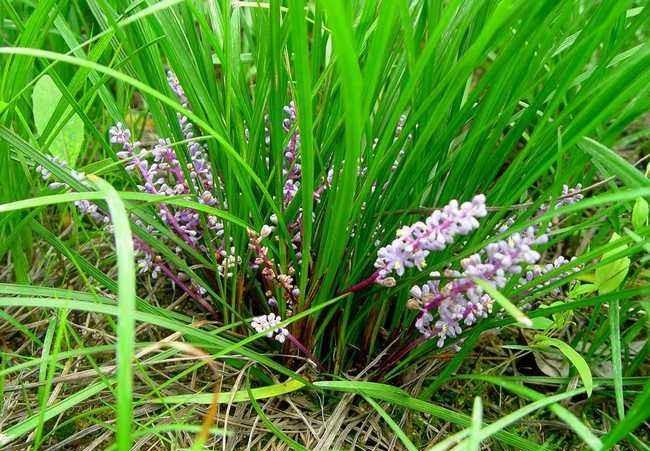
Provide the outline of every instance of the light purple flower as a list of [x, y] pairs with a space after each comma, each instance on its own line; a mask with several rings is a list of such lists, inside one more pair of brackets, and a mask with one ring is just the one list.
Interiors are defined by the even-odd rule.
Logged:
[[[475, 283], [475, 279], [481, 279], [498, 289], [504, 288], [512, 276], [523, 273], [524, 267], [532, 268], [520, 280], [521, 285], [568, 262], [562, 256], [552, 264], [541, 267], [536, 264], [542, 255], [531, 247], [544, 244], [549, 240], [545, 233], [537, 235], [537, 228], [531, 226], [523, 231], [514, 233], [504, 240], [489, 244], [479, 252], [461, 260], [461, 271], [449, 269], [445, 271], [444, 276], [448, 281], [442, 286], [440, 273], [431, 273], [432, 279], [422, 286], [415, 286], [410, 291], [412, 298], [409, 305], [419, 309], [420, 314], [414, 326], [427, 337], [438, 337], [437, 345], [442, 348], [447, 338], [454, 337], [462, 332], [462, 326], [470, 326], [491, 313], [494, 300]], [[433, 310], [438, 312], [438, 319], [434, 322]]]
[[390, 277], [392, 273], [402, 276], [406, 268], [416, 267], [421, 270], [426, 266], [426, 259], [431, 251], [440, 251], [453, 242], [457, 235], [467, 235], [479, 227], [478, 218], [487, 215], [484, 195], [477, 195], [471, 201], [460, 204], [454, 199], [441, 210], [436, 210], [423, 222], [419, 221], [409, 226], [405, 226], [396, 231], [397, 238], [388, 245], [379, 249], [375, 263], [378, 273], [377, 283], [388, 285], [394, 284], [394, 278]]

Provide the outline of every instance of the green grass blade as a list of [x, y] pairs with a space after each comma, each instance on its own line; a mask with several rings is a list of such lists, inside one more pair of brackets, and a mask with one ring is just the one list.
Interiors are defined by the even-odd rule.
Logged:
[[533, 324], [531, 320], [525, 314], [489, 283], [481, 279], [474, 279], [474, 282], [478, 285], [500, 305], [511, 316], [519, 323], [527, 327], [531, 327]]
[[371, 398], [367, 396], [362, 393], [362, 397], [375, 409], [386, 422], [402, 443], [408, 451], [417, 451], [418, 449], [399, 426], [383, 408], [375, 401]]
[[132, 415], [133, 411], [133, 368], [135, 349], [136, 276], [133, 239], [126, 209], [117, 191], [109, 184], [95, 175], [88, 178], [96, 185], [105, 198], [108, 205], [114, 230], [118, 272], [118, 309], [117, 342], [117, 422], [116, 426], [117, 446], [118, 451], [128, 451], [131, 446]]
[[630, 188], [638, 188], [650, 186], [650, 180], [633, 166], [616, 153], [602, 144], [590, 138], [585, 137], [579, 142], [578, 147], [597, 161], [610, 173], [606, 175], [614, 175], [618, 177]]
[[467, 451], [480, 451], [481, 435], [481, 430], [483, 422], [483, 408], [481, 399], [478, 395], [474, 400], [473, 410], [472, 417], [472, 424], [470, 430], [470, 434], [468, 438]]
[[623, 378], [620, 328], [620, 300], [614, 297], [610, 302], [609, 307], [609, 321], [610, 331], [609, 329], [611, 352], [612, 370], [614, 381], [614, 389], [616, 401], [617, 412], [621, 422], [625, 416], [625, 409], [623, 387], [622, 376]]
[[291, 438], [274, 424], [263, 411], [251, 389], [247, 386], [247, 394], [252, 406], [266, 427], [268, 427], [271, 432], [283, 442], [287, 444], [292, 449], [303, 451], [307, 451], [307, 448], [306, 448]]
[[[600, 450], [603, 444], [597, 436], [578, 418], [566, 408], [556, 403], [549, 405], [549, 409], [563, 421], [593, 450]], [[529, 388], [521, 384], [509, 381], [502, 377], [482, 375], [467, 375], [461, 377], [464, 379], [479, 380], [488, 382], [502, 387], [516, 394], [532, 400], [537, 401], [545, 399], [546, 395]]]
[[542, 346], [549, 346], [557, 348], [575, 367], [579, 374], [582, 380], [588, 396], [591, 396], [593, 388], [593, 378], [588, 364], [582, 356], [569, 345], [561, 340], [551, 337], [542, 337], [538, 343]]

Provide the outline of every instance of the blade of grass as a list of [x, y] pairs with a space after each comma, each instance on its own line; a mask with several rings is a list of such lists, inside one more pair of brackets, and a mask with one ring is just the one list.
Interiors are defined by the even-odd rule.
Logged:
[[[549, 409], [554, 413], [562, 420], [593, 450], [601, 450], [603, 445], [599, 438], [582, 422], [570, 411], [559, 403], [549, 405]], [[536, 401], [545, 399], [546, 395], [536, 391], [516, 382], [512, 382], [502, 377], [482, 375], [463, 375], [458, 377], [462, 379], [478, 380], [485, 381], [502, 387], [520, 396]]]
[[473, 410], [472, 417], [472, 424], [470, 430], [470, 434], [467, 440], [467, 451], [480, 451], [481, 435], [481, 430], [483, 422], [482, 418], [483, 416], [483, 409], [481, 399], [478, 395], [474, 400]]
[[650, 187], [650, 180], [633, 166], [615, 152], [593, 139], [585, 137], [578, 143], [578, 147], [592, 157], [610, 172], [608, 175], [617, 175], [625, 184], [631, 188]]
[[618, 422], [614, 427], [603, 439], [603, 450], [611, 449], [621, 440], [625, 438], [627, 434], [632, 432], [650, 416], [650, 383], [646, 383], [644, 389], [640, 395], [636, 398], [627, 415], [623, 420]]
[[301, 451], [307, 451], [307, 448], [306, 448], [291, 438], [274, 424], [263, 411], [256, 399], [250, 387], [247, 387], [246, 392], [251, 403], [254, 409], [266, 427], [268, 427], [271, 432], [283, 442], [287, 444], [290, 448]]
[[417, 451], [418, 449], [399, 426], [383, 408], [375, 401], [371, 398], [367, 396], [362, 394], [362, 396], [380, 415], [389, 426], [406, 448], [410, 451]]
[[308, 50], [308, 39], [304, 0], [290, 0], [289, 17], [291, 25], [291, 36], [294, 49], [296, 88], [296, 105], [300, 132], [302, 211], [302, 231], [301, 268], [299, 285], [302, 301], [306, 306], [306, 290], [311, 262], [311, 246], [313, 226], [313, 219], [312, 214], [314, 201], [313, 197], [314, 187], [314, 148], [312, 94], [312, 83]]
[[495, 288], [491, 284], [484, 280], [480, 279], [474, 279], [474, 282], [482, 288], [493, 299], [511, 316], [519, 323], [527, 327], [531, 327], [533, 324], [531, 320], [526, 315]]
[[[524, 418], [534, 411], [542, 408], [562, 400], [576, 396], [585, 392], [585, 388], [582, 388], [551, 396], [549, 396], [529, 404], [517, 410], [482, 428], [479, 435], [481, 441], [488, 438], [492, 435], [510, 425]], [[468, 442], [469, 438], [464, 441]]]
[[118, 310], [117, 343], [117, 419], [116, 427], [117, 447], [118, 451], [128, 451], [131, 447], [132, 439], [131, 435], [133, 407], [133, 371], [132, 367], [135, 354], [135, 342], [136, 282], [135, 259], [132, 234], [125, 206], [116, 190], [108, 183], [95, 175], [88, 178], [96, 185], [105, 198], [111, 215], [111, 219], [114, 229], [118, 271]]
[[616, 401], [617, 413], [621, 422], [625, 416], [625, 409], [623, 387], [622, 379], [623, 375], [621, 348], [620, 323], [620, 302], [618, 298], [614, 298], [610, 301], [609, 308], [609, 318], [610, 332], [609, 330], [611, 351], [612, 370], [614, 382], [614, 389]]

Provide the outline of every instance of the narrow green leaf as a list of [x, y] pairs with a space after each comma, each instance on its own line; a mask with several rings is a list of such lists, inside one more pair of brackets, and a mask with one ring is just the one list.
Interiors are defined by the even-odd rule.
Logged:
[[302, 257], [299, 287], [302, 299], [306, 299], [308, 275], [311, 264], [311, 248], [313, 225], [313, 219], [312, 214], [314, 201], [313, 197], [314, 187], [314, 147], [312, 93], [312, 83], [308, 50], [309, 39], [305, 14], [305, 0], [290, 0], [289, 17], [292, 29], [291, 35], [295, 53], [296, 103], [301, 142], [300, 150], [301, 154], [302, 225], [302, 246], [301, 253]]
[[257, 401], [249, 386], [247, 388], [248, 397], [252, 405], [256, 412], [263, 422], [275, 436], [285, 443], [292, 449], [302, 451], [309, 451], [305, 447], [289, 437], [289, 436], [277, 427], [268, 417], [264, 412]]
[[619, 299], [615, 298], [610, 301], [609, 307], [610, 342], [611, 349], [612, 369], [614, 381], [614, 388], [616, 401], [617, 411], [619, 419], [623, 420], [625, 414], [625, 410], [623, 388], [623, 380], [622, 357], [621, 346], [620, 323], [620, 303]]
[[619, 421], [614, 427], [603, 439], [603, 445], [602, 449], [607, 450], [613, 448], [615, 444], [624, 438], [650, 417], [650, 383], [646, 383], [642, 392], [638, 395], [629, 411], [625, 421]]
[[[599, 438], [572, 413], [567, 409], [558, 403], [549, 405], [549, 409], [563, 421], [587, 444], [594, 450], [602, 450], [602, 444]], [[521, 384], [512, 382], [503, 377], [480, 375], [467, 375], [461, 376], [463, 379], [480, 380], [488, 382], [502, 387], [520, 396], [536, 401], [544, 399], [546, 395], [540, 393]]]
[[371, 398], [363, 394], [362, 396], [380, 415], [384, 419], [391, 429], [409, 451], [417, 451], [418, 449], [399, 426], [383, 408], [375, 401]]
[[533, 412], [537, 410], [553, 404], [559, 401], [584, 393], [585, 389], [577, 389], [570, 391], [550, 396], [541, 399], [533, 402], [505, 416], [483, 428], [479, 434], [481, 440], [485, 440], [496, 433], [502, 430], [506, 427], [524, 418]]
[[489, 283], [481, 279], [474, 279], [474, 282], [478, 285], [499, 304], [503, 307], [505, 311], [513, 317], [517, 322], [526, 327], [533, 327], [533, 322], [525, 314]]
[[481, 399], [478, 395], [474, 400], [473, 410], [472, 415], [472, 424], [470, 430], [470, 434], [468, 438], [468, 442], [467, 451], [479, 451], [480, 449], [481, 438], [480, 435], [482, 426], [483, 410]]
[[602, 144], [588, 137], [584, 137], [577, 146], [585, 152], [609, 171], [611, 175], [617, 175], [628, 187], [635, 188], [646, 187], [650, 186], [650, 181], [642, 173], [616, 153]]
[[540, 337], [536, 342], [537, 345], [542, 346], [548, 346], [553, 347], [559, 350], [575, 367], [582, 380], [588, 396], [591, 396], [593, 389], [593, 379], [591, 371], [588, 364], [584, 358], [568, 344], [558, 339], [551, 337]]
[[[84, 401], [99, 393], [107, 387], [104, 383], [95, 383], [71, 394], [55, 404], [46, 408], [45, 412], [42, 416], [45, 421], [68, 411]], [[41, 419], [41, 414], [37, 412], [24, 420], [12, 426], [0, 433], [0, 446], [3, 446], [22, 436], [35, 428]]]
[[105, 198], [108, 205], [114, 229], [118, 271], [118, 311], [117, 344], [117, 447], [118, 451], [130, 451], [132, 439], [131, 435], [133, 408], [133, 371], [132, 367], [135, 351], [136, 273], [135, 268], [133, 240], [127, 212], [118, 192], [109, 184], [99, 177], [90, 175], [89, 179], [96, 185]]

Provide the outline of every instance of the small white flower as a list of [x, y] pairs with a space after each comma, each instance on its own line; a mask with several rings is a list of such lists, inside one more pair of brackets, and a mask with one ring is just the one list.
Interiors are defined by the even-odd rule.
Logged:
[[268, 315], [263, 315], [254, 317], [251, 322], [251, 326], [257, 333], [261, 333], [265, 332], [268, 338], [272, 338], [281, 343], [283, 343], [289, 334], [288, 330], [284, 328], [278, 327], [282, 320], [280, 316], [270, 312]]

